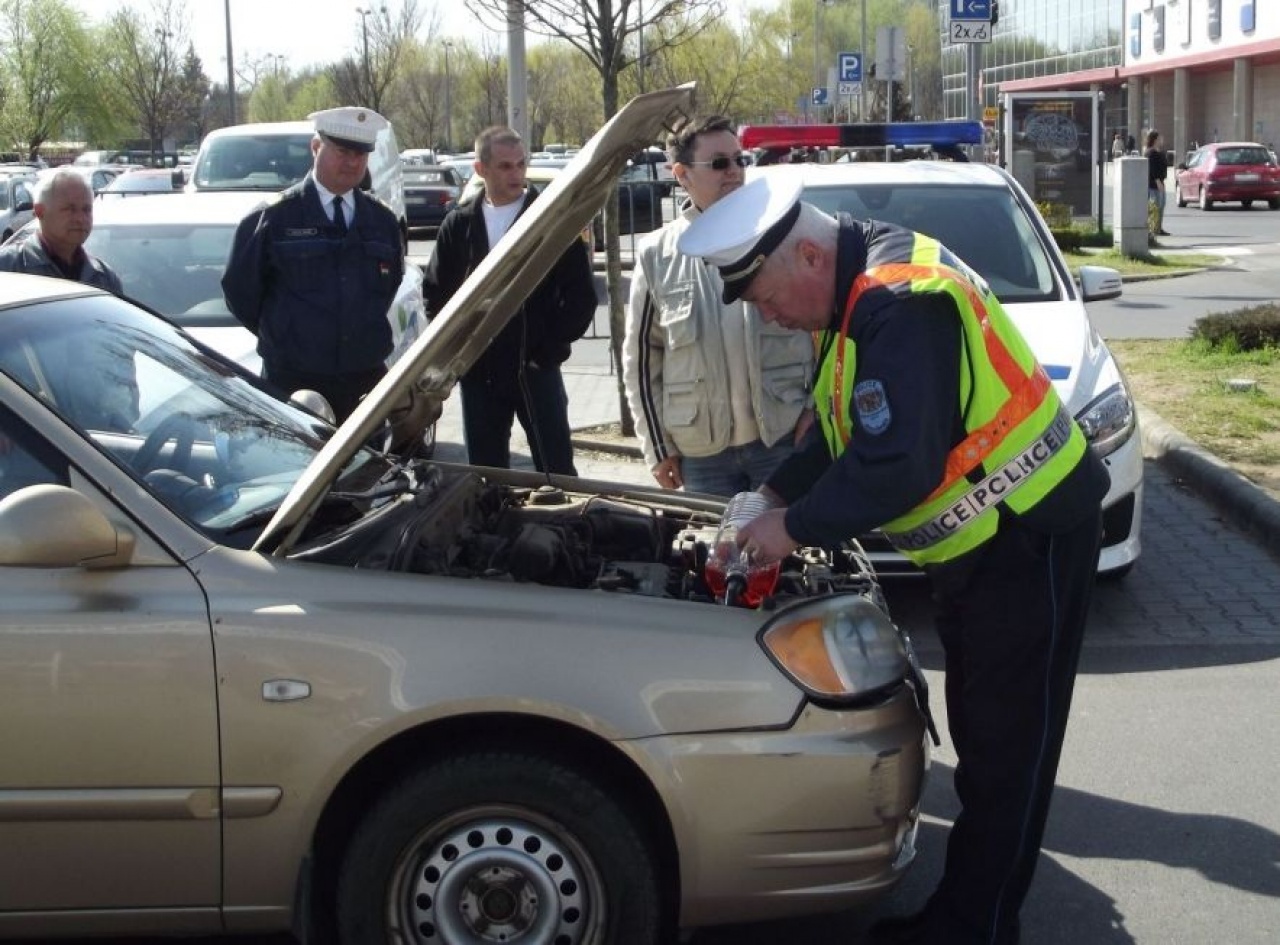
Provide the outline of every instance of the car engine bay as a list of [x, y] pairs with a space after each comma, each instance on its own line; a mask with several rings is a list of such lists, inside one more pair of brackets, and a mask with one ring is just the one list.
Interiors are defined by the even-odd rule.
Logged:
[[[502, 580], [704, 602], [717, 602], [704, 572], [720, 522], [720, 513], [698, 508], [677, 492], [668, 496], [639, 495], [621, 486], [612, 493], [570, 491], [555, 485], [515, 485], [494, 480], [473, 469], [430, 463], [415, 464], [416, 487], [395, 501], [297, 552], [298, 558], [356, 567], [484, 580]], [[835, 593], [867, 594], [880, 607], [886, 606], [872, 566], [859, 545], [849, 542], [836, 549], [802, 547], [779, 563], [776, 583], [762, 607]]]

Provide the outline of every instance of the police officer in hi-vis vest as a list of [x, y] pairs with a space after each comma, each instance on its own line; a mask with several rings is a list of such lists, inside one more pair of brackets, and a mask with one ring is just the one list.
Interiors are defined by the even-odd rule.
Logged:
[[817, 422], [806, 443], [761, 488], [779, 505], [739, 531], [739, 542], [766, 560], [781, 557], [801, 544], [829, 546], [879, 527], [895, 546], [930, 575], [938, 607], [937, 628], [946, 653], [946, 698], [950, 733], [958, 758], [954, 784], [962, 809], [950, 831], [944, 875], [925, 907], [915, 915], [882, 919], [872, 929], [873, 942], [1010, 944], [1019, 941], [1019, 913], [1036, 865], [1061, 749], [1100, 544], [1101, 502], [1110, 480], [1029, 348], [983, 280], [936, 240], [896, 226], [827, 214], [800, 200], [800, 180], [784, 173], [766, 173], [710, 207], [685, 231], [679, 249], [719, 266], [727, 300], [740, 297], [755, 304], [766, 321], [815, 332], [820, 350], [814, 387]]

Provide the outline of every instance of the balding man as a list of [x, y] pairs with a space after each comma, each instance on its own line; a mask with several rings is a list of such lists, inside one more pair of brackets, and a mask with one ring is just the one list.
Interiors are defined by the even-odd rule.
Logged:
[[0, 271], [18, 272], [72, 280], [105, 289], [117, 295], [123, 294], [120, 278], [106, 263], [87, 253], [83, 247], [92, 230], [94, 199], [92, 191], [83, 177], [71, 170], [61, 170], [45, 178], [36, 189], [34, 214], [39, 223], [37, 231], [24, 241], [0, 249]]
[[[33, 209], [39, 226], [27, 239], [0, 249], [0, 271], [29, 274], [75, 281], [123, 296], [121, 279], [106, 263], [84, 251], [84, 244], [92, 231], [94, 198], [87, 181], [75, 172], [63, 169], [47, 177], [37, 188]], [[70, 419], [89, 430], [131, 431], [138, 416], [139, 398], [131, 361], [127, 366], [107, 350], [105, 339], [98, 339], [96, 333], [88, 333], [69, 343], [62, 360], [68, 371], [55, 381], [56, 406]]]

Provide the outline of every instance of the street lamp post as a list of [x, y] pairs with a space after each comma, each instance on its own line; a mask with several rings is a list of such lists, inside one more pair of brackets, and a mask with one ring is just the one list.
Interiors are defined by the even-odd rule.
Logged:
[[[867, 15], [867, 0], [862, 0], [861, 9], [861, 49], [860, 53], [862, 57], [863, 69], [862, 81], [859, 86], [859, 121], [867, 121], [866, 92], [869, 76], [866, 70], [866, 63], [868, 58]], [[890, 100], [886, 116], [886, 120], [892, 120], [892, 109]]]
[[[370, 106], [376, 110], [379, 106], [374, 94], [368, 40], [367, 16], [376, 14], [375, 8], [356, 7], [356, 12], [361, 16], [362, 26], [363, 54], [363, 66], [366, 88], [363, 97], [368, 100]], [[379, 9], [385, 14], [387, 8], [383, 6]]]
[[451, 76], [449, 54], [453, 44], [451, 40], [443, 40], [445, 76], [445, 117], [446, 147], [453, 148], [452, 130]]
[[[832, 0], [815, 0], [814, 7], [813, 50], [813, 66], [814, 88], [820, 87], [823, 79], [819, 73], [819, 10], [821, 6], [828, 4]], [[813, 98], [811, 93], [809, 98]]]
[[914, 120], [918, 114], [917, 109], [917, 104], [914, 99], [914, 84], [913, 63], [914, 45], [909, 43], [906, 46], [906, 68], [907, 98], [910, 104], [911, 119]]
[[224, 0], [226, 44], [227, 80], [228, 108], [230, 125], [236, 124], [236, 101], [232, 44], [232, 37], [230, 7], [230, 0]]

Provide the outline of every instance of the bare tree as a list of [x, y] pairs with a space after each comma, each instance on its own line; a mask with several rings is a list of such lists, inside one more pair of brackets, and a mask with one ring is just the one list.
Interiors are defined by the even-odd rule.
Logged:
[[[467, 0], [467, 5], [491, 29], [504, 29], [510, 15], [524, 19], [526, 31], [566, 41], [588, 58], [600, 79], [603, 116], [606, 121], [618, 113], [620, 76], [644, 57], [655, 55], [667, 47], [678, 46], [705, 29], [722, 15], [724, 9], [718, 0], [594, 0]], [[620, 256], [618, 244], [618, 199], [616, 189], [605, 207], [605, 241], [610, 309], [611, 346], [616, 363], [620, 363], [624, 318]], [[619, 371], [618, 394], [623, 432], [629, 435], [635, 431]], [[651, 142], [636, 142], [637, 151]]]
[[402, 0], [399, 10], [393, 12], [385, 3], [375, 3], [366, 8], [357, 8], [360, 15], [355, 28], [356, 55], [343, 59], [330, 68], [330, 77], [339, 98], [350, 104], [362, 104], [382, 113], [388, 92], [397, 79], [402, 63], [416, 45], [416, 37], [426, 15], [419, 9], [418, 0]]
[[119, 89], [137, 124], [149, 139], [152, 163], [156, 162], [165, 134], [177, 124], [183, 113], [183, 71], [184, 57], [180, 51], [189, 46], [186, 30], [187, 15], [184, 0], [153, 0], [150, 15], [144, 17], [130, 6], [120, 10], [112, 18], [108, 27], [111, 56], [107, 69]]

